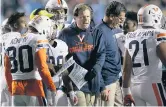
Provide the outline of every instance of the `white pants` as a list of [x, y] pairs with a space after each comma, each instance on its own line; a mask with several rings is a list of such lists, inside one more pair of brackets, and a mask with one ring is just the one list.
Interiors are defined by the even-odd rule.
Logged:
[[89, 93], [85, 93], [81, 91], [76, 91], [76, 95], [78, 98], [78, 102], [77, 106], [93, 106], [94, 104], [95, 99], [95, 95]]
[[70, 102], [66, 94], [61, 90], [57, 90], [56, 101], [56, 106], [69, 106], [70, 104]]
[[115, 101], [114, 105], [117, 106], [123, 106], [123, 101], [122, 90], [120, 86], [119, 81], [117, 81], [116, 85], [117, 83], [116, 88], [115, 97]]
[[0, 106], [11, 106], [11, 97], [12, 99], [11, 95], [7, 89], [8, 88], [0, 90]]
[[166, 106], [166, 93], [162, 84], [163, 83], [134, 83], [131, 85], [131, 89], [132, 95], [135, 101], [136, 106]]
[[12, 96], [12, 106], [46, 106], [46, 99], [43, 97], [33, 96], [19, 95], [16, 95]]

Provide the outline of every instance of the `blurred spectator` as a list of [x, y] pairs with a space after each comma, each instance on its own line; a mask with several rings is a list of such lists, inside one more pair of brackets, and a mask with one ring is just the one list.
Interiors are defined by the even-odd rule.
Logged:
[[[34, 10], [34, 9], [43, 7], [47, 4], [45, 3], [49, 0], [2, 0], [1, 5], [2, 3], [1, 10], [2, 10], [1, 17], [1, 24], [3, 20], [11, 15], [11, 13], [16, 12], [14, 11], [25, 12], [27, 16], [28, 15]], [[94, 18], [95, 25], [96, 24], [100, 23], [100, 21], [104, 15], [104, 12], [106, 5], [110, 2], [114, 0], [66, 0], [67, 3], [69, 7], [68, 20], [66, 21], [70, 24], [73, 18], [72, 15], [73, 8], [74, 8], [76, 4], [84, 2], [85, 3], [90, 4], [94, 11], [94, 16], [98, 16]], [[139, 8], [143, 6], [145, 4], [154, 4], [159, 6], [162, 10], [165, 15], [166, 13], [166, 0], [115, 0], [121, 2], [126, 5], [127, 10], [131, 11], [135, 11], [137, 12]]]

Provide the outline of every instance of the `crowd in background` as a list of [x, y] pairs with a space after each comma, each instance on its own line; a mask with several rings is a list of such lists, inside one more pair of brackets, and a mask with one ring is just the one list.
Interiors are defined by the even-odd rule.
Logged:
[[[48, 0], [2, 0], [1, 3], [1, 24], [3, 20], [8, 17], [14, 12], [17, 11], [22, 12], [26, 12], [27, 17], [34, 9], [39, 8], [44, 8], [45, 5]], [[69, 8], [68, 17], [68, 23], [72, 23], [71, 22], [73, 18], [72, 15], [72, 11], [75, 5], [79, 3], [87, 3], [91, 5], [94, 11], [94, 16], [99, 16], [94, 18], [95, 23], [99, 23], [102, 18], [104, 15], [104, 11], [107, 4], [111, 1], [114, 1], [112, 0], [66, 0], [67, 3]], [[146, 4], [155, 4], [161, 8], [165, 16], [166, 14], [166, 0], [116, 0], [122, 2], [127, 7], [129, 11], [131, 10], [137, 12], [140, 7]]]

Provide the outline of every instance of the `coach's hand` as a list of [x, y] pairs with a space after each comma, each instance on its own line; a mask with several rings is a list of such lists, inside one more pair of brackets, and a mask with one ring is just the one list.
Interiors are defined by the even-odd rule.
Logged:
[[84, 78], [86, 82], [87, 81], [91, 81], [96, 75], [95, 71], [93, 69], [90, 71], [88, 71]]
[[101, 93], [101, 99], [104, 101], [109, 101], [110, 99], [109, 98], [110, 90], [106, 89], [104, 89]]
[[70, 91], [69, 94], [70, 99], [73, 105], [77, 105], [78, 101], [78, 97], [76, 95], [74, 91]]

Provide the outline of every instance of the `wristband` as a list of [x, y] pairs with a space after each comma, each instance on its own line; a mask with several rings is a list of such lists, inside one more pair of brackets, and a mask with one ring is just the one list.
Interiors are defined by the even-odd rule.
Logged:
[[131, 94], [131, 92], [130, 88], [123, 88], [123, 94], [124, 96], [127, 95]]
[[69, 96], [71, 96], [75, 95], [75, 92], [74, 91], [70, 91], [69, 94]]

